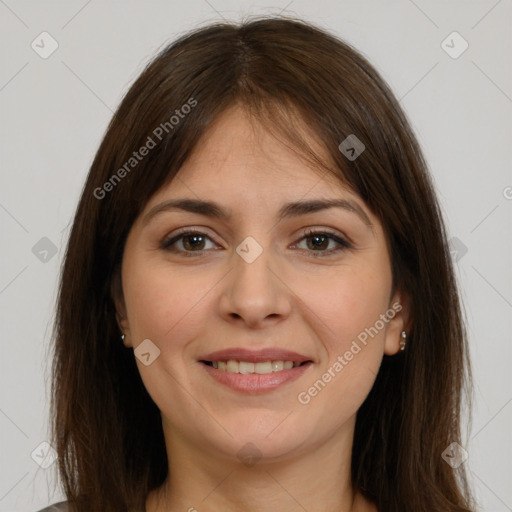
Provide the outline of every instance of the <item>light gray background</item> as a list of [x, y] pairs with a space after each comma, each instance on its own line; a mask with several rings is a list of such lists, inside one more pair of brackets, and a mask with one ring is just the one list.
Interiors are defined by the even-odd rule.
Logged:
[[[108, 123], [123, 94], [158, 48], [190, 28], [221, 18], [237, 20], [246, 15], [283, 12], [297, 15], [331, 30], [361, 50], [389, 82], [411, 120], [431, 168], [451, 236], [458, 238], [453, 254], [467, 314], [476, 388], [473, 427], [465, 443], [471, 478], [483, 511], [512, 511], [512, 445], [511, 330], [512, 296], [511, 275], [512, 151], [511, 0], [453, 1], [400, 0], [384, 1], [273, 0], [272, 4], [262, 1], [190, 0], [186, 3], [157, 1], [32, 1], [0, 0], [0, 220], [2, 240], [0, 286], [1, 337], [0, 380], [0, 512], [33, 511], [62, 498], [54, 489], [56, 464], [44, 470], [30, 457], [45, 452], [38, 446], [47, 439], [48, 387], [48, 347], [57, 280], [71, 221], [88, 168]], [[440, 44], [455, 30], [470, 44], [467, 50], [454, 60]], [[33, 41], [49, 49], [49, 39], [42, 43], [39, 35], [46, 30], [58, 43], [58, 49], [45, 60], [30, 47]], [[55, 256], [31, 249], [45, 236], [59, 249]], [[460, 40], [448, 44], [460, 50]]]

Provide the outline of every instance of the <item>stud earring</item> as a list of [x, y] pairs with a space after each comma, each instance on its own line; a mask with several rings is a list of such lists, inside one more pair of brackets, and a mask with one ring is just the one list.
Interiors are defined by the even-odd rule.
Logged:
[[405, 331], [402, 331], [401, 335], [401, 339], [399, 343], [400, 345], [400, 350], [403, 351], [405, 350], [406, 344], [407, 336]]
[[125, 334], [122, 334], [121, 337], [121, 339], [124, 343], [125, 338]]

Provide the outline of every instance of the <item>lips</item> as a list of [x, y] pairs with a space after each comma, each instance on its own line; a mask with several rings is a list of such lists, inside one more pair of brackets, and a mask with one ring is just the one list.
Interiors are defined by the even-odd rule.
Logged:
[[[306, 361], [294, 367], [262, 374], [256, 373], [236, 373], [211, 366], [202, 360], [201, 367], [209, 377], [223, 386], [230, 388], [236, 392], [251, 395], [257, 395], [271, 392], [298, 379], [313, 367], [312, 361]], [[263, 362], [251, 363], [244, 364], [265, 365]]]
[[251, 350], [244, 348], [233, 348], [213, 352], [200, 357], [199, 362], [206, 373], [215, 381], [238, 392], [251, 395], [256, 395], [273, 391], [299, 378], [313, 366], [314, 362], [311, 358], [299, 353], [273, 347], [259, 350]]
[[232, 360], [239, 361], [244, 361], [252, 363], [271, 361], [291, 361], [295, 364], [301, 364], [305, 362], [312, 361], [312, 359], [304, 355], [295, 352], [277, 348], [269, 348], [256, 351], [243, 348], [233, 348], [213, 352], [209, 354], [199, 357], [199, 361], [209, 363]]

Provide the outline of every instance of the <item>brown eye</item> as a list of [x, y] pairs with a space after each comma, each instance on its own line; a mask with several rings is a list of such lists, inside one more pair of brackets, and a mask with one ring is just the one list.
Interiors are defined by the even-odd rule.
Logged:
[[161, 248], [170, 252], [181, 253], [187, 256], [193, 256], [193, 253], [198, 253], [199, 256], [203, 251], [209, 249], [205, 246], [207, 241], [212, 239], [204, 233], [199, 231], [192, 231], [188, 230], [180, 233], [162, 243]]
[[[306, 240], [307, 247], [305, 250], [312, 253], [318, 253], [312, 256], [321, 256], [334, 254], [344, 250], [350, 247], [350, 244], [343, 239], [331, 232], [317, 231], [308, 231], [301, 240]], [[325, 251], [331, 242], [333, 242], [339, 246]]]

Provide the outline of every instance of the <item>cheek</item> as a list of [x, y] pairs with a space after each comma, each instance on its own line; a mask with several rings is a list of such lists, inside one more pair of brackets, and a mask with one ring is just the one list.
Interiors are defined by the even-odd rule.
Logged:
[[214, 286], [215, 280], [210, 284], [204, 274], [200, 276], [184, 269], [174, 270], [168, 266], [163, 266], [161, 262], [155, 262], [141, 254], [136, 254], [123, 264], [123, 288], [130, 327], [135, 340], [147, 338], [158, 340], [158, 344], [165, 345], [168, 339], [178, 340], [193, 336], [194, 329], [201, 325], [197, 317], [201, 312], [201, 305], [208, 290]]
[[356, 412], [368, 394], [374, 382], [382, 360], [387, 322], [383, 321], [381, 315], [386, 315], [391, 283], [391, 276], [383, 265], [382, 268], [374, 267], [372, 272], [362, 268], [351, 267], [330, 276], [329, 283], [318, 281], [310, 281], [308, 289], [307, 304], [312, 313], [310, 318], [317, 318], [316, 323], [319, 327], [316, 334], [320, 336], [325, 353], [318, 376], [308, 384], [309, 387], [302, 390], [301, 403], [309, 402], [311, 407], [323, 409], [328, 408], [333, 411], [333, 429], [341, 417], [345, 420]]
[[[381, 273], [371, 273], [361, 268], [351, 267], [335, 274], [330, 275], [328, 281], [321, 284], [311, 282], [308, 287], [307, 300], [308, 307], [320, 318], [328, 335], [325, 341], [325, 345], [331, 356], [337, 355], [341, 352], [347, 350], [353, 340], [359, 336], [364, 339], [364, 333], [378, 321], [381, 314], [385, 313], [388, 307], [388, 301], [390, 290], [390, 280], [384, 268]], [[379, 321], [379, 333], [373, 337], [382, 339], [385, 331]]]
[[146, 255], [133, 251], [123, 263], [123, 289], [131, 334], [135, 348], [142, 340], [149, 339], [161, 350], [159, 356], [148, 366], [144, 366], [140, 361], [136, 360], [142, 380], [149, 394], [161, 410], [172, 411], [178, 403], [180, 411], [192, 405], [186, 402], [188, 395], [183, 396], [180, 392], [181, 387], [175, 385], [176, 379], [182, 383], [187, 382], [187, 369], [190, 364], [188, 349], [189, 344], [200, 336], [207, 317], [205, 309], [207, 293], [218, 280], [210, 279], [204, 274], [195, 273], [187, 269], [174, 270], [169, 266]]

